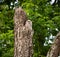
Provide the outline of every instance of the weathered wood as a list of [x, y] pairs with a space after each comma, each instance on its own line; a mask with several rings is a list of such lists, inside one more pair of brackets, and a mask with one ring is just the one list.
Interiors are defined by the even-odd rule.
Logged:
[[32, 22], [29, 20], [27, 20], [26, 14], [20, 6], [19, 8], [17, 8], [15, 9], [14, 20], [14, 33], [15, 37], [14, 40], [15, 38], [14, 47], [14, 57], [32, 57], [33, 53], [33, 45], [32, 41], [33, 33], [32, 26]]
[[60, 32], [59, 32], [56, 37], [53, 44], [52, 45], [47, 54], [47, 57], [58, 57], [60, 52]]

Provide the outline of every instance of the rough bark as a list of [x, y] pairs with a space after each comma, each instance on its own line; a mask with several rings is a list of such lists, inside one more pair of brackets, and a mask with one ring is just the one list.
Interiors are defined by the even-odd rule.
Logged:
[[58, 57], [60, 52], [60, 31], [56, 36], [54, 42], [51, 47], [47, 54], [47, 57]]
[[15, 34], [14, 40], [15, 38], [14, 47], [14, 57], [32, 57], [33, 53], [33, 46], [32, 41], [33, 33], [32, 26], [32, 22], [29, 20], [27, 20], [26, 14], [20, 6], [19, 8], [17, 8], [15, 9], [14, 20], [14, 36]]

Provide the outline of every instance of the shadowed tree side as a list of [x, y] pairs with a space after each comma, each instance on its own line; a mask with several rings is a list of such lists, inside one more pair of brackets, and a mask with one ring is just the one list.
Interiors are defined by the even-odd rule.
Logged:
[[60, 32], [59, 32], [56, 37], [53, 44], [52, 45], [47, 54], [47, 57], [58, 57], [60, 52]]
[[13, 39], [15, 39], [14, 46], [14, 57], [32, 57], [33, 53], [33, 46], [32, 41], [33, 33], [32, 26], [32, 22], [29, 20], [27, 20], [26, 14], [21, 7], [17, 8], [15, 9], [14, 20], [14, 26], [15, 24], [14, 29], [15, 38]]

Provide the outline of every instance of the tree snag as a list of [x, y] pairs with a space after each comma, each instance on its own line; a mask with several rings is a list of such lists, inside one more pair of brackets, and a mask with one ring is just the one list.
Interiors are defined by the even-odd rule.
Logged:
[[60, 31], [56, 36], [54, 42], [49, 50], [47, 54], [47, 57], [58, 57], [60, 52]]
[[32, 41], [33, 33], [32, 26], [32, 22], [29, 20], [27, 20], [26, 14], [20, 6], [19, 8], [17, 8], [15, 9], [14, 20], [14, 37], [15, 35], [14, 40], [15, 40], [14, 45], [14, 57], [32, 57], [33, 53], [33, 46]]

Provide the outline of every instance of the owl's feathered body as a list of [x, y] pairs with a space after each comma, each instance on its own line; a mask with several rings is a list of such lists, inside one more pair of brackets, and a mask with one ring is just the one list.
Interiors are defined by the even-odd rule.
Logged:
[[14, 25], [15, 23], [14, 30], [15, 37], [14, 50], [14, 57], [32, 57], [33, 51], [33, 45], [32, 41], [33, 33], [32, 26], [32, 22], [29, 20], [27, 20], [26, 14], [20, 7], [15, 9], [14, 20]]

